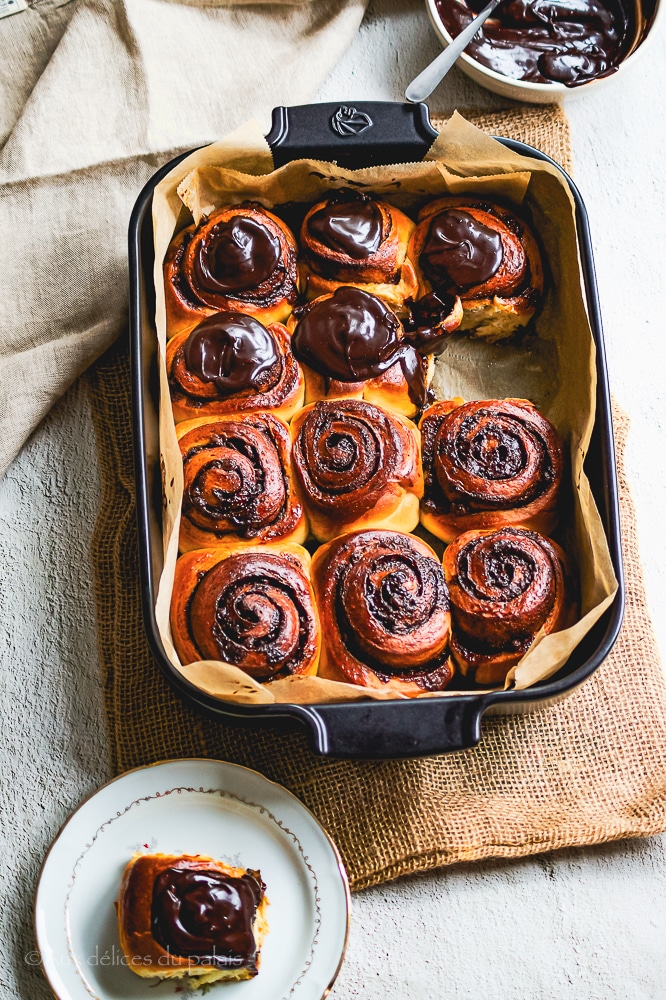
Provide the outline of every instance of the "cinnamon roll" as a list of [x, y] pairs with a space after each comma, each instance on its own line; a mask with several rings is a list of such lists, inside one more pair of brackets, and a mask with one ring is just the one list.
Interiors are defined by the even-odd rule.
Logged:
[[463, 317], [460, 329], [492, 342], [507, 338], [533, 317], [540, 302], [544, 285], [543, 266], [536, 240], [524, 220], [500, 206], [473, 199], [445, 197], [426, 205], [419, 214], [419, 221], [411, 239], [409, 252], [416, 265], [419, 281], [418, 298], [433, 292], [459, 295], [462, 301]]
[[455, 671], [450, 656], [450, 614], [446, 582], [440, 565], [432, 549], [417, 537], [393, 531], [373, 530], [345, 534], [318, 549], [313, 558], [312, 575], [323, 631], [326, 638], [320, 665], [320, 676], [410, 697], [446, 688]]
[[195, 988], [217, 981], [238, 981], [252, 979], [259, 971], [261, 949], [268, 927], [266, 912], [268, 901], [260, 872], [226, 864], [209, 856], [135, 853], [125, 869], [122, 878], [117, 906], [119, 941], [128, 966], [137, 976], [164, 979], [190, 978]]
[[411, 531], [418, 522], [418, 508], [423, 489], [418, 430], [404, 418], [387, 412], [362, 400], [346, 399], [337, 401], [322, 401], [305, 407], [291, 422], [293, 464], [314, 537], [324, 542], [343, 532], [362, 527], [382, 527]]
[[190, 333], [183, 331], [167, 343], [166, 363], [175, 422], [201, 416], [216, 416], [233, 412], [270, 411], [287, 421], [304, 405], [305, 381], [303, 373], [291, 350], [291, 339], [285, 327], [276, 323], [267, 328], [256, 318], [240, 312], [227, 311], [214, 314], [201, 322]]
[[449, 590], [453, 628], [451, 647], [453, 657], [462, 674], [484, 685], [504, 684], [508, 671], [526, 654], [540, 628], [547, 634], [561, 630], [569, 624], [572, 607], [567, 591], [565, 555], [556, 543], [539, 533], [519, 528], [506, 527], [495, 530], [465, 532], [449, 545], [444, 553], [443, 566]]
[[256, 680], [262, 682], [293, 675], [316, 674], [321, 643], [318, 617], [309, 577], [310, 555], [300, 546], [288, 542], [238, 550], [227, 544], [214, 549], [191, 551], [180, 557], [176, 565], [171, 608], [171, 628], [175, 648], [183, 664], [204, 660], [222, 661], [243, 670]]
[[305, 371], [307, 403], [326, 398], [361, 398], [412, 418], [426, 403], [428, 387], [434, 370], [433, 354], [443, 349], [450, 332], [460, 321], [463, 312], [459, 301], [445, 297], [440, 304], [441, 308], [430, 315], [418, 314], [423, 325], [407, 331], [394, 311], [376, 296], [353, 286], [341, 286], [333, 293], [317, 299], [297, 311], [288, 322], [292, 332], [292, 350]]
[[164, 263], [167, 333], [170, 338], [183, 331], [189, 331], [208, 315], [223, 310], [239, 311], [255, 316], [267, 326], [286, 320], [298, 295], [297, 246], [293, 235], [283, 221], [260, 206], [245, 204], [215, 211], [197, 226], [191, 225], [176, 235], [167, 252]]
[[564, 460], [562, 442], [554, 426], [526, 399], [483, 400], [465, 403], [457, 398], [432, 405], [424, 413], [420, 423], [425, 486], [421, 509], [421, 522], [426, 529], [447, 542], [466, 531], [508, 525], [515, 525], [549, 534], [556, 528], [559, 519], [561, 486]]
[[305, 216], [301, 229], [300, 238], [307, 299], [334, 292], [339, 285], [355, 285], [382, 298], [401, 316], [405, 311], [405, 301], [414, 297], [417, 287], [417, 276], [407, 251], [414, 224], [401, 210], [370, 196], [353, 190], [343, 189], [332, 194], [325, 200], [313, 205]]
[[271, 413], [229, 416], [213, 421], [202, 419], [180, 423], [176, 429], [182, 456], [184, 481], [179, 543], [181, 551], [207, 547], [228, 540], [242, 546], [278, 540], [302, 543], [308, 535], [307, 520], [295, 490], [291, 470], [291, 444], [288, 426]]

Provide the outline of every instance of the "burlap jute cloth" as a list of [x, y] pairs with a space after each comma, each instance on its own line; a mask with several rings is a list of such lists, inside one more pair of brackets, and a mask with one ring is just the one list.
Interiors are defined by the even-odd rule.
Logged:
[[[529, 715], [484, 718], [481, 745], [468, 751], [416, 760], [379, 762], [330, 761], [312, 755], [301, 728], [278, 732], [269, 726], [245, 727], [208, 719], [186, 706], [164, 679], [146, 644], [141, 616], [137, 559], [127, 345], [124, 338], [87, 374], [98, 438], [103, 492], [93, 551], [100, 642], [113, 767], [118, 771], [172, 756], [211, 756], [250, 766], [288, 787], [312, 809], [338, 844], [355, 889], [435, 866], [489, 857], [515, 857], [566, 847], [660, 832], [666, 829], [666, 687], [645, 602], [643, 578], [637, 550], [635, 515], [621, 463], [628, 420], [616, 413], [627, 602], [624, 627], [612, 653], [591, 679], [563, 702]], [[569, 165], [567, 121], [560, 111], [522, 110], [475, 118], [488, 131], [522, 138]]]

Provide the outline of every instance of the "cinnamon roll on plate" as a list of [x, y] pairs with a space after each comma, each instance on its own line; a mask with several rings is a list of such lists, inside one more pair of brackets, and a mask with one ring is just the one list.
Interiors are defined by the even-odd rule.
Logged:
[[459, 329], [492, 342], [507, 338], [530, 321], [537, 309], [542, 296], [544, 284], [543, 264], [536, 240], [524, 220], [501, 206], [469, 198], [443, 197], [425, 206], [419, 214], [419, 221], [410, 241], [409, 254], [415, 262], [419, 281], [418, 298], [433, 292], [460, 295], [464, 316]]
[[291, 470], [291, 443], [288, 425], [271, 413], [229, 415], [212, 421], [205, 418], [181, 423], [176, 428], [183, 461], [184, 484], [179, 543], [181, 552], [229, 541], [239, 546], [275, 541], [303, 543], [308, 535], [308, 523], [301, 503], [297, 495]]
[[263, 682], [295, 674], [311, 675], [317, 672], [321, 641], [318, 616], [309, 577], [310, 555], [300, 546], [290, 542], [240, 549], [228, 544], [213, 549], [192, 551], [181, 556], [176, 565], [171, 607], [171, 628], [175, 649], [184, 665], [203, 660], [221, 661], [242, 669], [257, 681]]
[[406, 313], [405, 301], [414, 297], [417, 289], [417, 278], [414, 266], [408, 255], [409, 240], [414, 230], [414, 223], [399, 209], [373, 197], [353, 190], [343, 189], [312, 206], [303, 220], [300, 239], [306, 295], [309, 300], [333, 292], [341, 285], [353, 285], [379, 296], [400, 316]]
[[547, 634], [561, 630], [572, 623], [573, 605], [567, 578], [565, 553], [554, 541], [536, 532], [514, 527], [505, 527], [494, 530], [465, 532], [449, 545], [444, 553], [443, 566], [449, 590], [453, 628], [451, 651], [456, 664], [462, 674], [482, 685], [502, 685], [510, 669], [515, 666], [531, 646], [537, 633], [542, 629]]
[[421, 508], [421, 522], [425, 528], [447, 543], [467, 530], [515, 525], [549, 534], [557, 527], [561, 505], [561, 491], [564, 457], [562, 441], [553, 425], [526, 399], [483, 400], [465, 403], [459, 398], [434, 404], [426, 409], [420, 422], [425, 487]]
[[343, 532], [362, 527], [382, 527], [411, 531], [418, 522], [419, 499], [424, 491], [420, 460], [419, 433], [416, 427], [404, 418], [361, 400], [346, 399], [336, 401], [321, 401], [305, 407], [294, 419], [291, 424], [293, 465], [313, 535], [320, 541], [326, 541]]
[[455, 670], [450, 657], [450, 618], [448, 594], [444, 574], [435, 554], [425, 542], [411, 535], [384, 529], [346, 533], [318, 549], [313, 558], [312, 575], [325, 641], [320, 662], [320, 676], [369, 688], [382, 689], [407, 697], [445, 689]]
[[303, 373], [291, 350], [291, 339], [285, 327], [276, 323], [266, 327], [256, 318], [240, 312], [226, 311], [214, 314], [201, 322], [188, 334], [185, 330], [167, 343], [166, 363], [175, 422], [201, 416], [216, 416], [233, 412], [271, 411], [287, 422], [304, 403], [305, 381]]
[[255, 978], [259, 970], [262, 943], [268, 930], [266, 889], [259, 872], [231, 865], [204, 855], [137, 854], [132, 857], [123, 874], [117, 906], [119, 941], [129, 968], [140, 977], [175, 979], [189, 977], [194, 988], [219, 981], [234, 982]]
[[176, 235], [167, 252], [164, 263], [167, 333], [168, 339], [183, 331], [189, 332], [204, 318], [222, 310], [243, 312], [254, 316], [267, 326], [284, 321], [289, 315], [298, 295], [297, 248], [294, 237], [284, 222], [261, 206], [246, 204], [216, 210], [196, 226], [191, 225]]

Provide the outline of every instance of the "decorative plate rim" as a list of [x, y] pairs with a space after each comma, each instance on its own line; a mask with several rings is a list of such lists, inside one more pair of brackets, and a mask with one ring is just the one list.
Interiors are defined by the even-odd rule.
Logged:
[[[130, 775], [167, 765], [183, 765], [199, 763], [218, 765], [241, 772], [246, 772], [277, 788], [280, 794], [288, 796], [312, 821], [332, 851], [344, 894], [345, 912], [345, 932], [339, 960], [319, 1000], [326, 1000], [340, 972], [348, 947], [351, 913], [351, 896], [347, 873], [338, 847], [326, 829], [310, 809], [289, 789], [253, 768], [212, 757], [186, 757], [182, 758], [165, 758], [129, 769], [109, 779], [84, 797], [59, 826], [53, 837], [39, 869], [33, 901], [33, 932], [40, 956], [40, 968], [47, 983], [57, 1000], [70, 1000], [70, 996], [60, 996], [41, 958], [40, 941], [37, 924], [37, 902], [45, 870], [52, 854], [65, 830], [80, 811], [95, 797], [109, 787]], [[216, 793], [222, 798], [230, 798], [266, 813], [283, 830], [287, 830], [265, 805], [247, 800], [238, 794], [217, 788], [201, 788], [197, 787], [186, 791]], [[317, 876], [307, 860], [297, 836], [291, 831], [286, 831], [295, 842], [302, 858], [314, 879], [315, 905], [317, 916], [317, 927], [312, 946], [313, 950], [319, 933], [321, 915]], [[67, 905], [73, 884], [73, 880], [70, 875], [64, 902], [65, 912], [64, 932], [71, 959], [70, 931]], [[94, 838], [74, 861], [74, 869], [92, 845]], [[298, 985], [311, 962], [312, 951], [306, 967], [292, 987], [292, 991]], [[93, 838], [100, 832], [102, 827], [120, 817], [115, 815], [96, 829]], [[165, 797], [163, 793], [149, 796], [139, 796], [141, 800]], [[135, 804], [136, 800], [123, 811], [122, 815]], [[79, 976], [78, 963], [74, 963]]]

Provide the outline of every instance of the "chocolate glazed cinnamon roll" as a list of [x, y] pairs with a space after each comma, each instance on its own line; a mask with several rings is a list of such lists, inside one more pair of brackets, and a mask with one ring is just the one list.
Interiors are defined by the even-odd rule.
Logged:
[[172, 338], [167, 345], [166, 362], [175, 422], [201, 416], [215, 416], [231, 412], [270, 411], [288, 421], [303, 404], [305, 392], [305, 381], [303, 373], [291, 350], [291, 339], [285, 327], [276, 323], [267, 328], [254, 317], [239, 312], [223, 311], [204, 320], [189, 334], [185, 331]]
[[203, 420], [187, 421], [176, 427], [183, 461], [184, 484], [179, 543], [181, 551], [210, 546], [229, 539], [243, 545], [279, 540], [302, 543], [308, 535], [307, 520], [296, 493], [291, 473], [291, 444], [288, 426], [270, 413], [232, 416], [213, 421]]
[[417, 275], [406, 251], [415, 225], [405, 214], [395, 207], [354, 190], [343, 189], [316, 204], [307, 212], [301, 228], [300, 238], [307, 298], [311, 299], [332, 292], [341, 285], [354, 285], [381, 297], [400, 315], [406, 314], [405, 300], [414, 297], [417, 287]]
[[238, 311], [256, 316], [266, 325], [283, 321], [288, 317], [298, 293], [296, 242], [288, 227], [276, 216], [259, 206], [245, 204], [215, 211], [196, 226], [192, 225], [179, 233], [173, 240], [167, 252], [164, 263], [167, 333], [169, 339], [184, 330], [188, 332], [204, 318], [221, 310]]
[[455, 672], [449, 655], [450, 619], [448, 595], [443, 572], [432, 549], [417, 537], [393, 531], [374, 530], [346, 534], [319, 548], [313, 559], [313, 581], [326, 642], [320, 665], [320, 676], [410, 697], [445, 688]]
[[341, 286], [332, 294], [323, 296], [296, 310], [289, 322], [293, 352], [303, 367], [306, 379], [306, 403], [326, 398], [362, 398], [412, 418], [426, 403], [429, 384], [434, 370], [433, 355], [442, 350], [451, 331], [459, 324], [462, 313], [460, 302], [451, 297], [440, 299], [437, 310], [419, 314], [419, 324], [407, 331], [394, 311], [375, 295], [353, 286]]
[[541, 257], [535, 238], [524, 221], [503, 207], [473, 199], [445, 197], [426, 205], [419, 214], [419, 221], [410, 242], [409, 253], [416, 263], [419, 280], [418, 298], [433, 292], [460, 295], [464, 315], [459, 329], [473, 331], [475, 336], [494, 342], [511, 336], [518, 327], [525, 326], [534, 315], [541, 299], [544, 281]]
[[531, 645], [538, 631], [543, 628], [547, 635], [569, 625], [572, 607], [565, 585], [565, 555], [557, 544], [539, 533], [517, 528], [507, 527], [492, 531], [472, 531], [462, 534], [445, 550], [443, 564], [450, 595], [453, 630], [451, 645], [452, 654], [461, 673], [484, 685], [503, 684], [508, 672], [522, 657]]
[[309, 577], [310, 557], [306, 550], [295, 544], [282, 543], [237, 551], [228, 545], [205, 551], [193, 551], [181, 556], [176, 565], [171, 611], [171, 626], [174, 645], [183, 665], [203, 660], [218, 660], [238, 667], [260, 682], [296, 674], [307, 675], [316, 673], [320, 649], [319, 623]]
[[266, 888], [259, 871], [229, 865], [206, 855], [148, 854], [136, 852], [127, 866], [121, 881], [117, 909], [119, 941], [128, 966], [137, 976], [164, 979], [180, 979], [187, 977], [194, 988], [214, 982], [248, 980], [257, 975], [260, 966], [262, 945], [268, 929]]
[[319, 540], [327, 541], [341, 532], [361, 527], [389, 527], [410, 532], [418, 522], [418, 504], [423, 488], [417, 429], [405, 419], [360, 400], [323, 401], [304, 408], [292, 421], [293, 462], [313, 535]]
[[515, 525], [550, 534], [559, 521], [560, 495], [564, 460], [562, 442], [555, 428], [529, 401], [520, 399], [486, 400], [465, 403], [457, 399], [436, 403], [425, 411], [420, 423], [425, 487], [421, 508], [421, 523], [434, 534], [448, 543], [463, 532], [474, 529], [486, 529], [501, 525]]

